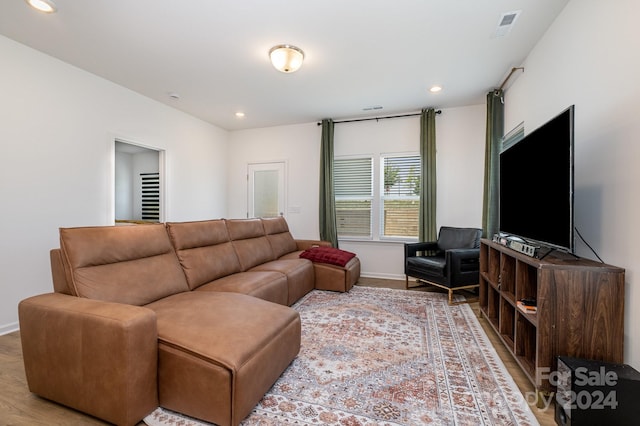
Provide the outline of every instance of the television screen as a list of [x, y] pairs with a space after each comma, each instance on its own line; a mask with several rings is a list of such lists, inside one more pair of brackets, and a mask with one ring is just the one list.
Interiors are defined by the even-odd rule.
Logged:
[[500, 232], [506, 235], [519, 237], [529, 243], [574, 252], [574, 223], [573, 200], [574, 178], [574, 105], [527, 135], [521, 140], [500, 154], [500, 169], [499, 224]]

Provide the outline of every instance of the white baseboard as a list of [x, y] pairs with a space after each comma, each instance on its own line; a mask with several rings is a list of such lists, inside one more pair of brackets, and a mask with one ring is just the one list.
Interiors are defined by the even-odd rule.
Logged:
[[373, 273], [371, 273], [361, 272], [361, 277], [368, 278], [384, 279], [395, 280], [400, 280], [404, 281], [405, 280], [405, 276], [404, 274], [400, 275], [396, 274]]
[[3, 335], [11, 333], [19, 330], [19, 325], [18, 321], [13, 323], [7, 324], [3, 326], [0, 326], [0, 335]]

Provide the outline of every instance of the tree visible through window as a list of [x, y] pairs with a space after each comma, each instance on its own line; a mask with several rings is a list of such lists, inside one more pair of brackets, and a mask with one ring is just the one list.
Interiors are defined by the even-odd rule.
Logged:
[[382, 156], [381, 161], [384, 177], [380, 203], [381, 209], [381, 237], [418, 238], [420, 180], [420, 158], [418, 154], [409, 156]]
[[381, 155], [379, 163], [380, 167], [373, 168], [374, 158], [370, 157], [348, 158], [336, 158], [334, 164], [334, 179], [336, 203], [336, 213], [338, 236], [342, 238], [369, 239], [416, 239], [418, 234], [420, 179], [420, 155]]

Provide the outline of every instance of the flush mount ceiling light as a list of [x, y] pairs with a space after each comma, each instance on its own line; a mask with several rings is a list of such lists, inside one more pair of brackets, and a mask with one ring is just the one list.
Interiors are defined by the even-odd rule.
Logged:
[[429, 90], [430, 92], [435, 93], [439, 92], [443, 89], [442, 88], [441, 86], [434, 85], [436, 86], [432, 86]]
[[52, 0], [25, 0], [27, 4], [28, 4], [35, 9], [42, 12], [47, 13], [54, 13], [58, 10], [55, 4]]
[[304, 58], [304, 52], [298, 47], [286, 44], [278, 45], [270, 49], [269, 54], [273, 66], [278, 70], [285, 73], [291, 73], [297, 71], [302, 65]]

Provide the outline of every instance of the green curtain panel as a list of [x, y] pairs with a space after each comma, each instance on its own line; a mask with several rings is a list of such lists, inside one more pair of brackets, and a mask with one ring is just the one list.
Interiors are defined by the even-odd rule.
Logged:
[[485, 159], [484, 189], [483, 198], [483, 215], [482, 220], [484, 237], [490, 238], [499, 231], [499, 158], [501, 143], [504, 133], [504, 115], [503, 90], [495, 90], [487, 93], [487, 111], [486, 134]]
[[319, 205], [319, 230], [321, 239], [332, 243], [333, 247], [338, 247], [338, 243], [335, 204], [334, 181], [334, 122], [330, 119], [323, 119], [322, 124], [321, 149], [320, 178]]
[[435, 118], [437, 112], [432, 108], [422, 110], [420, 121], [420, 139], [421, 173], [420, 200], [419, 211], [419, 241], [434, 241], [437, 239], [436, 218], [436, 145]]

